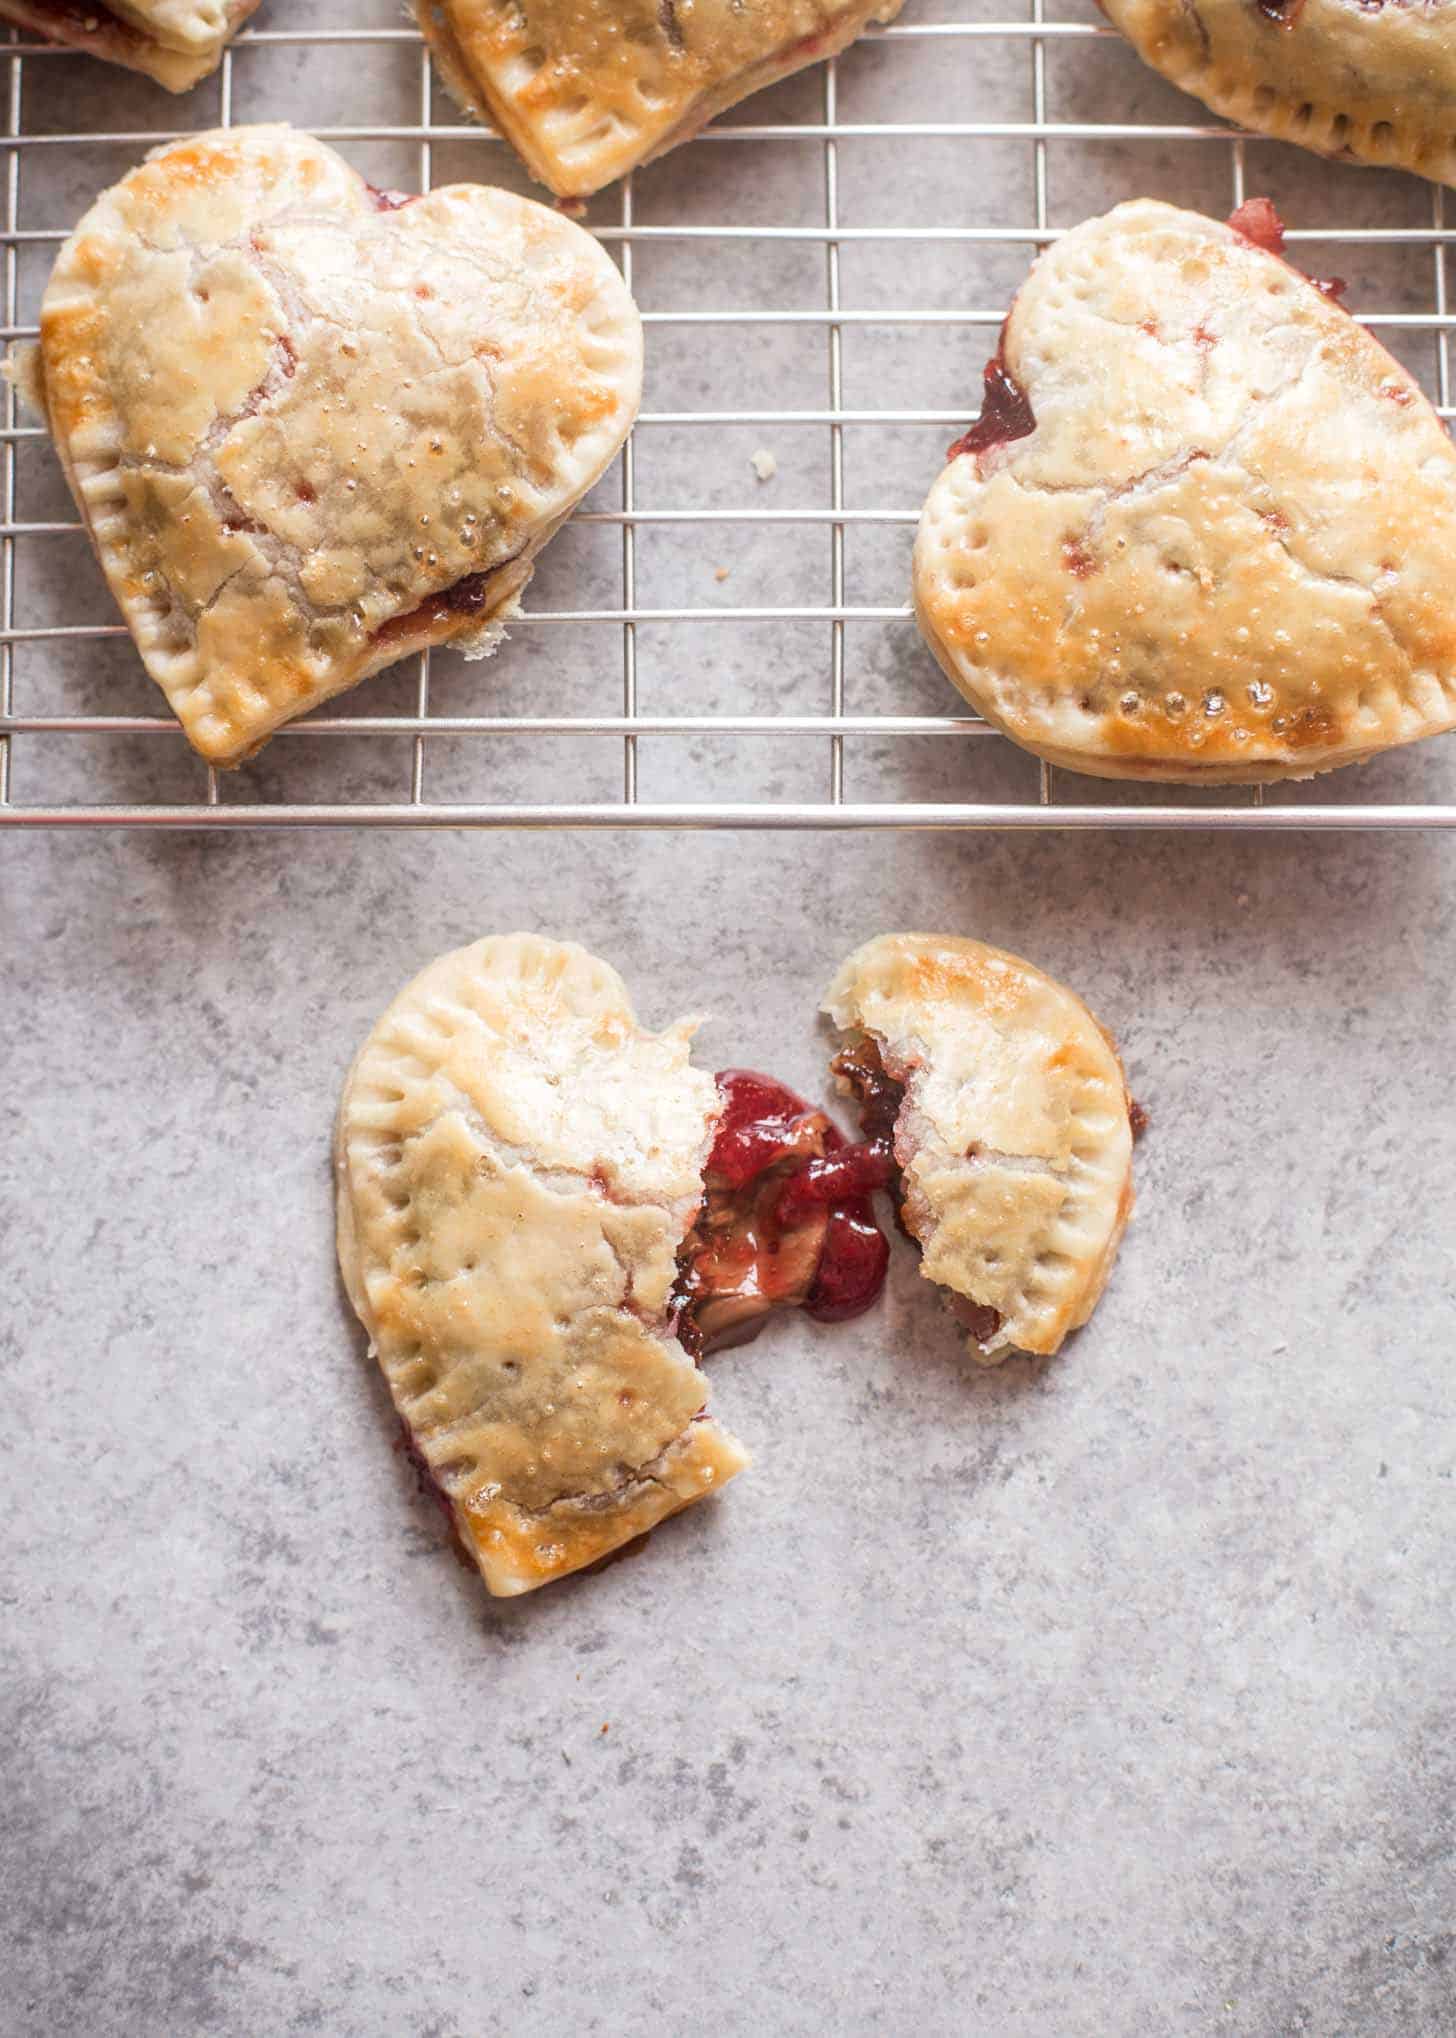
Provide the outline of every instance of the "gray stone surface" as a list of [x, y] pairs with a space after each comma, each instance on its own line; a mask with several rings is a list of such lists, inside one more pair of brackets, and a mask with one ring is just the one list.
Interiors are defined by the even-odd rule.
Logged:
[[[29, 839], [0, 859], [0, 901], [12, 963], [5, 1018], [4, 1687], [1, 1930], [9, 1944], [7, 2030], [46, 2035], [687, 2031], [1023, 2034], [1442, 2034], [1453, 2029], [1450, 1549], [1456, 1523], [1451, 1368], [1453, 846], [1434, 840], [498, 839]], [[838, 1332], [789, 1325], [712, 1365], [717, 1403], [758, 1458], [729, 1494], [658, 1532], [642, 1556], [523, 1601], [494, 1605], [456, 1564], [392, 1445], [393, 1425], [333, 1275], [328, 1120], [351, 1048], [402, 979], [435, 951], [492, 927], [574, 934], [625, 968], [651, 1021], [704, 1009], [703, 1058], [761, 1064], [821, 1095], [817, 991], [852, 943], [907, 923], [957, 927], [1021, 948], [1080, 988], [1119, 1036], [1154, 1124], [1139, 1154], [1140, 1210], [1099, 1314], [1059, 1361], [975, 1373], [903, 1245], [884, 1307]]]
[[[0, 1482], [0, 2029], [6, 2038], [382, 2038], [657, 2031], [907, 2038], [1443, 2038], [1456, 2031], [1453, 1702], [1452, 1101], [1456, 844], [1434, 838], [424, 837], [34, 837], [0, 842], [4, 1482]], [[393, 1446], [394, 1426], [333, 1272], [327, 1134], [356, 1041], [400, 983], [440, 948], [515, 925], [579, 937], [623, 968], [648, 1020], [706, 1011], [705, 1063], [754, 1062], [822, 1095], [818, 991], [852, 944], [897, 926], [965, 930], [1023, 951], [1079, 988], [1120, 1038], [1154, 1126], [1139, 1155], [1140, 1211], [1099, 1315], [1058, 1362], [972, 1371], [903, 1243], [881, 1309], [832, 1333], [792, 1323], [712, 1365], [718, 1406], [758, 1456], [751, 1474], [605, 1572], [502, 1606], [457, 1567]], [[844, 303], [986, 308], [984, 328], [855, 324], [844, 338], [849, 405], [970, 408], [1022, 246], [847, 242]], [[637, 633], [645, 711], [823, 711], [829, 646], [823, 625], [679, 624]], [[1026, 225], [1034, 190], [1025, 142], [866, 139], [839, 144], [842, 221]], [[652, 327], [647, 403], [659, 411], [824, 405], [824, 329]], [[655, 607], [826, 601], [826, 530], [644, 527], [638, 595]], [[1031, 118], [1033, 72], [1025, 42], [862, 49], [839, 70], [848, 121]], [[817, 143], [700, 144], [637, 180], [638, 220], [818, 225], [825, 197]], [[776, 430], [777, 480], [753, 479], [754, 428], [656, 427], [638, 434], [638, 501], [658, 506], [826, 504], [830, 465], [822, 428]], [[617, 710], [621, 643], [613, 626], [525, 626], [489, 668], [437, 662], [435, 705], [523, 713]], [[239, 53], [234, 112], [357, 126], [417, 116], [418, 55], [403, 45], [322, 58], [288, 46]], [[824, 302], [820, 247], [705, 241], [642, 245], [633, 280], [647, 308]], [[18, 737], [13, 796], [23, 802], [199, 798], [203, 773], [178, 740]], [[1053, 141], [1047, 157], [1054, 224], [1143, 189], [1221, 211], [1231, 196], [1226, 145]], [[613, 799], [621, 774], [616, 743], [435, 740], [426, 785], [439, 798]], [[644, 797], [823, 797], [822, 742], [643, 740]], [[852, 798], [1036, 797], [1035, 769], [1002, 743], [851, 744]], [[409, 786], [410, 743], [374, 737], [280, 739], [223, 797], [395, 799]], [[186, 102], [64, 58], [26, 65], [30, 129], [166, 129], [217, 117], [216, 84]], [[16, 648], [15, 707], [24, 714], [155, 713], [156, 697], [125, 643], [31, 640]], [[1426, 189], [1251, 144], [1247, 173], [1305, 224], [1421, 225]], [[1113, 43], [1049, 47], [1048, 109], [1066, 121], [1203, 118]], [[885, 620], [846, 631], [849, 708], [940, 713], [954, 703], [907, 625]], [[34, 538], [17, 547], [17, 619], [29, 628], [111, 617], [78, 540]], [[914, 507], [946, 432], [847, 428], [846, 501]], [[21, 226], [61, 227], [136, 150], [104, 145], [24, 156]], [[617, 602], [620, 535], [578, 523], [552, 546], [532, 597], [538, 608]], [[1431, 311], [1431, 250], [1331, 242], [1357, 306]], [[1321, 785], [1317, 798], [1450, 798], [1456, 749], [1448, 743]], [[845, 551], [853, 602], [903, 601], [909, 530], [852, 526]], [[30, 442], [18, 462], [21, 517], [70, 514], [49, 453]], [[438, 145], [434, 175], [517, 177], [500, 148]], [[381, 183], [418, 177], [417, 149], [372, 141], [349, 151]], [[819, 76], [756, 103], [755, 118], [817, 120]], [[310, 21], [396, 20], [395, 0], [317, 0]], [[410, 710], [407, 672], [353, 695], [351, 712]], [[1003, 0], [912, 0], [911, 19], [1008, 13]], [[1399, 346], [1433, 385], [1431, 334], [1409, 328]], [[23, 318], [49, 254], [22, 251]]]

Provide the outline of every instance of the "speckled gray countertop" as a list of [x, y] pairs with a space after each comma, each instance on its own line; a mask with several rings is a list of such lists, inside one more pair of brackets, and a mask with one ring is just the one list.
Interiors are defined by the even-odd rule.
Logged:
[[[311, 835], [0, 838], [4, 1479], [0, 1487], [0, 2030], [6, 2038], [468, 2038], [720, 2030], [753, 2038], [1448, 2038], [1456, 2029], [1452, 1590], [1455, 839], [1408, 837]], [[444, 947], [517, 926], [578, 938], [622, 968], [649, 1023], [704, 1011], [703, 1062], [757, 1064], [822, 1097], [821, 987], [856, 942], [904, 926], [968, 932], [1021, 951], [1077, 988], [1118, 1036], [1153, 1127], [1138, 1153], [1139, 1212], [1098, 1315], [1057, 1361], [976, 1372], [902, 1243], [883, 1306], [837, 1331], [790, 1322], [711, 1364], [716, 1402], [757, 1461], [729, 1493], [666, 1526], [629, 1562], [502, 1604], [456, 1565], [411, 1475], [333, 1267], [328, 1133], [356, 1043], [401, 982]], [[638, 631], [641, 706], [650, 713], [825, 711], [827, 629], [726, 623]], [[1033, 199], [1027, 143], [928, 141], [912, 153], [872, 138], [839, 146], [840, 219], [1025, 223]], [[639, 537], [639, 599], [665, 607], [825, 599], [827, 530], [665, 527]], [[653, 328], [648, 403], [661, 411], [824, 404], [824, 329]], [[823, 220], [822, 160], [789, 142], [691, 148], [637, 181], [638, 219]], [[239, 53], [233, 114], [344, 124], [416, 117], [418, 53], [389, 44], [323, 60], [278, 44]], [[435, 707], [563, 714], [617, 707], [620, 634], [527, 626], [489, 668], [437, 662]], [[748, 467], [758, 431], [639, 433], [639, 502], [823, 504], [828, 434], [784, 427], [768, 497]], [[841, 67], [843, 119], [1031, 119], [1026, 42], [921, 50], [914, 93], [867, 49]], [[17, 736], [17, 801], [197, 799], [201, 769], [171, 737]], [[644, 243], [633, 278], [646, 304], [824, 303], [821, 246]], [[1047, 169], [1054, 223], [1142, 190], [1225, 210], [1227, 144], [1055, 143]], [[845, 403], [974, 407], [989, 331], [857, 325], [844, 340]], [[432, 796], [610, 800], [621, 777], [616, 743], [431, 741]], [[774, 740], [642, 740], [643, 798], [823, 798], [825, 752]], [[842, 253], [845, 304], [1002, 305], [1025, 247], [856, 242]], [[848, 748], [851, 797], [1035, 797], [1034, 767], [1003, 744], [872, 739]], [[18, 714], [154, 713], [156, 697], [124, 642], [32, 639], [15, 647]], [[1251, 143], [1247, 178], [1306, 224], [1429, 222], [1426, 189]], [[401, 798], [408, 738], [278, 741], [223, 798]], [[218, 117], [215, 83], [184, 104], [66, 58], [27, 66], [27, 125], [155, 129]], [[1046, 73], [1052, 119], [1201, 118], [1116, 45], [1052, 43]], [[846, 630], [849, 709], [944, 714], [949, 693], [905, 624]], [[945, 432], [862, 425], [846, 435], [846, 503], [915, 503], [937, 467]], [[79, 539], [17, 546], [17, 615], [37, 628], [111, 614]], [[62, 226], [137, 150], [88, 146], [24, 156], [21, 227]], [[552, 546], [532, 600], [561, 608], [617, 601], [620, 533], [578, 523]], [[1430, 312], [1431, 248], [1360, 242], [1330, 252], [1359, 302]], [[1456, 738], [1322, 785], [1324, 799], [1450, 797]], [[853, 601], [903, 601], [908, 530], [851, 527], [845, 549]], [[17, 465], [22, 518], [69, 514], [48, 450], [28, 440]], [[499, 148], [438, 144], [434, 175], [512, 175]], [[412, 184], [417, 152], [381, 141], [349, 151], [379, 182]], [[310, 20], [394, 22], [394, 0], [321, 0]], [[906, 18], [995, 17], [997, 0], [913, 0]], [[409, 710], [407, 673], [350, 697], [359, 712]], [[775, 119], [815, 120], [814, 81], [775, 94]], [[1434, 387], [1430, 330], [1390, 335]], [[22, 254], [25, 306], [45, 273], [44, 245]]]
[[[1452, 2031], [1452, 1280], [1451, 1061], [1456, 846], [1437, 840], [303, 838], [30, 839], [0, 861], [11, 976], [5, 1002], [4, 1652], [6, 2030], [50, 2034], [671, 2031], [1040, 2034], [1440, 2034]], [[1059, 1360], [975, 1373], [904, 1248], [882, 1309], [836, 1332], [789, 1324], [712, 1364], [716, 1399], [757, 1460], [731, 1492], [658, 1531], [642, 1556], [519, 1602], [493, 1603], [454, 1561], [393, 1445], [383, 1394], [334, 1279], [328, 1120], [351, 1049], [400, 981], [427, 957], [486, 928], [537, 927], [579, 937], [624, 968], [650, 1021], [705, 1009], [704, 1059], [762, 1064], [822, 1095], [816, 994], [843, 952], [878, 929], [947, 925], [1019, 947], [1081, 989], [1120, 1038], [1153, 1126], [1138, 1153], [1139, 1211], [1099, 1314]]]

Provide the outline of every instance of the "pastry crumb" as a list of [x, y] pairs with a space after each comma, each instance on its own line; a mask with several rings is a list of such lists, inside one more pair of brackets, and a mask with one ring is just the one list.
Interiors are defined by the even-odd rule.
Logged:
[[726, 566], [720, 566], [715, 569], [715, 580], [720, 583], [727, 581], [730, 574], [730, 569]]
[[777, 472], [777, 462], [773, 453], [765, 448], [760, 448], [751, 455], [751, 464], [759, 481], [765, 483], [773, 479]]
[[601, 1736], [606, 1736], [609, 1731], [609, 1723], [603, 1723], [603, 1724], [600, 1730]]
[[1250, 896], [1246, 891], [1237, 895], [1236, 902], [1237, 906], [1241, 908], [1246, 908], [1250, 902]]

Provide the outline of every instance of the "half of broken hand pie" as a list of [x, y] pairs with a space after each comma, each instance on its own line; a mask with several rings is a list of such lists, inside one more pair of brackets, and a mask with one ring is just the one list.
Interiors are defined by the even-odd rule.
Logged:
[[1268, 201], [1248, 202], [1228, 225], [1144, 199], [1072, 229], [1041, 255], [1015, 299], [987, 377], [982, 418], [954, 448], [924, 507], [915, 552], [914, 593], [921, 630], [950, 679], [991, 723], [1052, 763], [1105, 777], [1238, 782], [1304, 777], [1456, 726], [1456, 448], [1416, 381], [1336, 301], [1339, 285], [1318, 285], [1281, 259], [1281, 225]]
[[1131, 1155], [1136, 1117], [1115, 1045], [1078, 997], [1029, 963], [971, 939], [912, 933], [877, 937], [848, 957], [825, 994], [823, 1010], [850, 1039], [832, 1064], [843, 1088], [859, 1098], [866, 1141], [893, 1159], [903, 1226], [922, 1248], [921, 1273], [946, 1291], [947, 1305], [968, 1330], [971, 1356], [993, 1364], [1015, 1350], [1047, 1355], [1090, 1316], [1108, 1279], [1133, 1202]]
[[736, 101], [848, 46], [872, 20], [889, 21], [902, 0], [414, 0], [421, 26], [449, 87], [462, 104], [489, 119], [517, 149], [534, 175], [563, 197], [583, 197], [679, 143]]
[[111, 7], [98, 0], [0, 0], [0, 17], [48, 40], [147, 75], [175, 93], [187, 89], [216, 68], [230, 39], [257, 7], [259, 0], [118, 0]]
[[597, 1560], [723, 1484], [748, 1462], [737, 1442], [706, 1413], [707, 1387], [692, 1355], [751, 1336], [772, 1308], [798, 1304], [820, 1320], [837, 1321], [868, 1308], [883, 1282], [888, 1249], [868, 1203], [889, 1172], [880, 1153], [847, 1146], [825, 1118], [770, 1079], [742, 1070], [715, 1077], [691, 1066], [689, 1021], [656, 1035], [639, 1028], [617, 972], [576, 946], [520, 935], [486, 939], [438, 959], [398, 996], [371, 1032], [348, 1077], [336, 1129], [338, 1248], [343, 1276], [421, 1465], [446, 1501], [457, 1537], [494, 1594], [519, 1594]]
[[81, 514], [142, 657], [198, 751], [215, 764], [237, 764], [287, 720], [409, 653], [448, 643], [470, 655], [491, 649], [531, 574], [534, 556], [616, 454], [636, 414], [642, 365], [640, 319], [619, 273], [594, 239], [556, 212], [500, 190], [457, 184], [416, 199], [376, 191], [326, 146], [282, 126], [212, 132], [162, 148], [99, 199], [61, 250], [42, 302], [39, 347], [21, 362], [20, 379], [43, 409]]

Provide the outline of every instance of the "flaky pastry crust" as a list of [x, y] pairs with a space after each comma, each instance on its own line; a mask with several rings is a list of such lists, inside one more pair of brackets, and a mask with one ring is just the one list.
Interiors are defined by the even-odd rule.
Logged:
[[708, 1385], [669, 1328], [677, 1252], [700, 1207], [703, 1167], [721, 1105], [714, 1077], [690, 1065], [691, 1021], [654, 1035], [639, 1028], [617, 972], [576, 946], [516, 935], [486, 939], [437, 959], [398, 996], [367, 1038], [346, 1083], [336, 1131], [338, 1250], [344, 1281], [414, 1443], [448, 1501], [457, 1533], [494, 1595], [517, 1595], [592, 1562], [728, 1481], [748, 1460], [737, 1442], [704, 1413]]
[[890, 21], [902, 0], [415, 0], [416, 12], [448, 86], [465, 107], [489, 120], [513, 145], [536, 177], [564, 197], [584, 196], [687, 139], [716, 114], [752, 93], [848, 46], [872, 20]]
[[826, 993], [822, 1008], [842, 1031], [874, 1040], [887, 1073], [906, 1088], [893, 1131], [905, 1226], [922, 1246], [922, 1276], [944, 1287], [956, 1314], [993, 1311], [1000, 1323], [985, 1337], [972, 1332], [967, 1349], [979, 1363], [997, 1363], [1014, 1349], [1047, 1355], [1089, 1317], [1105, 1287], [1133, 1204], [1131, 1103], [1114, 1042], [1075, 994], [1024, 960], [970, 939], [912, 932], [873, 939], [847, 958]]
[[37, 374], [30, 375], [97, 553], [141, 653], [197, 750], [215, 764], [237, 764], [282, 723], [404, 655], [438, 643], [485, 652], [529, 579], [535, 554], [613, 458], [634, 419], [641, 379], [641, 323], [619, 273], [594, 239], [556, 212], [503, 191], [458, 184], [409, 201], [376, 192], [330, 149], [283, 126], [208, 133], [158, 150], [97, 202], [62, 249], [43, 299]]
[[913, 588], [920, 627], [948, 676], [989, 721], [1050, 762], [1103, 777], [1225, 782], [1302, 778], [1456, 724], [1456, 448], [1418, 386], [1375, 339], [1302, 274], [1231, 227], [1145, 199], [1071, 230], [1039, 259], [1015, 300], [1003, 334], [1003, 363], [1030, 400], [1036, 429], [986, 451], [958, 453], [929, 493], [916, 542]]
[[1250, 129], [1295, 143], [1338, 160], [1403, 168], [1444, 183], [1456, 183], [1456, 3], [1446, 0], [1266, 0], [1099, 0], [1104, 12], [1150, 66], [1218, 112]]
[[0, 17], [49, 40], [147, 75], [175, 93], [185, 90], [216, 69], [228, 41], [259, 4], [259, 0], [113, 0], [111, 5], [91, 4], [91, 0], [0, 0]]

